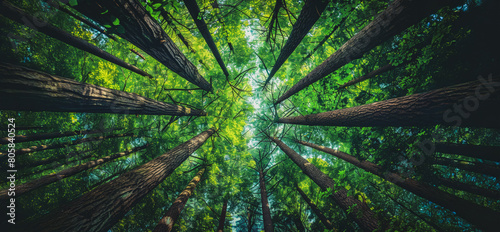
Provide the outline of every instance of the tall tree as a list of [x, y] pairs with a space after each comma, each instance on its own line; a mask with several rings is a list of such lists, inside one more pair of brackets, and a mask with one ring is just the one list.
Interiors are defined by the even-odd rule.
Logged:
[[331, 178], [301, 156], [277, 138], [271, 136], [271, 139], [302, 171], [305, 174], [319, 186], [324, 191], [330, 189], [334, 191], [330, 196], [334, 202], [342, 208], [349, 218], [355, 221], [363, 231], [372, 231], [379, 228], [379, 224], [378, 220], [366, 204], [352, 197], [347, 195], [347, 190], [342, 187], [335, 187], [335, 182]]
[[339, 89], [343, 89], [361, 82], [374, 77], [381, 74], [392, 70], [396, 68], [398, 66], [394, 66], [391, 64], [387, 64], [362, 76], [349, 81], [339, 86]]
[[[6, 1], [0, 1], [0, 14], [4, 15], [12, 20], [24, 25], [28, 26], [33, 29], [41, 32], [51, 37], [59, 40], [67, 44], [77, 48], [123, 67], [141, 75], [151, 78], [152, 76], [144, 71], [139, 69], [132, 65], [127, 63], [80, 38], [74, 36], [69, 33], [57, 28], [50, 24], [33, 16], [28, 14], [22, 10], [12, 5]], [[36, 26], [38, 25], [44, 25], [42, 26]], [[37, 21], [35, 22], [35, 18]]]
[[494, 230], [496, 227], [497, 218], [500, 218], [500, 213], [481, 205], [478, 205], [470, 201], [463, 199], [432, 186], [416, 180], [408, 178], [405, 179], [395, 173], [384, 173], [381, 167], [375, 164], [365, 160], [361, 161], [354, 157], [346, 153], [322, 146], [302, 141], [297, 142], [315, 149], [332, 155], [348, 162], [366, 171], [384, 178], [393, 183], [417, 195], [453, 211], [459, 216], [480, 228], [487, 231]]
[[224, 227], [227, 211], [227, 209], [228, 199], [225, 199], [223, 203], [223, 205], [220, 217], [219, 218], [219, 223], [216, 231], [218, 232], [222, 232], [224, 231]]
[[158, 185], [207, 140], [215, 131], [214, 128], [203, 132], [184, 143], [176, 147], [164, 154], [122, 175], [117, 178], [98, 187], [64, 206], [59, 210], [55, 210], [31, 225], [26, 225], [31, 229], [36, 228], [36, 231], [72, 231], [76, 230], [93, 232], [98, 231], [107, 231], [117, 222], [141, 199]]
[[496, 199], [500, 199], [500, 191], [483, 188], [478, 186], [474, 184], [469, 184], [447, 178], [439, 177], [437, 179], [437, 183], [450, 188], [467, 192], [478, 195], [492, 198]]
[[153, 230], [153, 232], [168, 232], [172, 231], [174, 225], [181, 213], [190, 196], [192, 195], [198, 183], [201, 179], [205, 171], [205, 168], [201, 168], [191, 181], [188, 184], [185, 189], [181, 192], [177, 198], [169, 208], [157, 225]]
[[57, 155], [51, 157], [46, 159], [38, 160], [25, 164], [27, 163], [23, 163], [21, 168], [25, 169], [37, 167], [43, 165], [49, 164], [50, 167], [52, 163], [63, 160], [64, 159], [73, 157], [78, 155], [82, 155], [93, 151], [95, 149], [89, 149], [87, 150], [76, 152], [71, 152], [67, 154]]
[[131, 93], [106, 88], [94, 85], [82, 83], [72, 80], [22, 67], [3, 63], [0, 63], [0, 97], [5, 100], [0, 102], [0, 109], [7, 110], [51, 111], [60, 112], [114, 113], [119, 114], [140, 114], [159, 115], [202, 116], [206, 114], [203, 111], [184, 107], [154, 100]]
[[196, 67], [187, 59], [157, 22], [149, 14], [144, 8], [138, 0], [105, 0], [101, 1], [93, 0], [83, 0], [78, 2], [73, 8], [102, 25], [113, 25], [117, 18], [120, 24], [116, 27], [124, 30], [120, 32], [117, 28], [117, 35], [130, 42], [157, 60], [171, 70], [192, 83], [207, 91], [212, 91], [212, 86], [199, 73]]
[[[75, 130], [77, 131], [58, 132], [46, 133], [42, 134], [22, 135], [17, 135], [14, 137], [15, 143], [19, 143], [31, 141], [36, 141], [49, 139], [79, 135], [86, 135], [91, 134], [102, 133], [106, 131], [98, 130]], [[5, 138], [0, 138], [0, 144], [7, 144], [9, 143], [8, 139], [10, 138], [8, 137], [3, 137]]]
[[500, 162], [500, 147], [496, 146], [475, 145], [469, 144], [465, 144], [443, 143], [435, 143], [435, 152], [438, 152], [450, 154], [456, 154], [470, 157], [475, 158], [489, 160], [493, 161]]
[[494, 113], [499, 102], [500, 91], [500, 85], [495, 78], [488, 81], [481, 79], [482, 80], [469, 82], [439, 89], [423, 93], [415, 94], [359, 106], [303, 116], [280, 118], [277, 123], [299, 124], [305, 125], [340, 126], [354, 127], [415, 126], [428, 126], [440, 124], [461, 126], [488, 127], [499, 128], [500, 124]]
[[278, 98], [276, 104], [280, 103], [294, 94], [340, 68], [353, 60], [361, 58], [363, 54], [367, 52], [388, 39], [401, 32], [410, 26], [418, 22], [425, 17], [443, 7], [452, 3], [457, 4], [460, 2], [456, 0], [445, 0], [441, 1], [425, 0], [421, 1], [403, 0], [395, 0], [381, 13], [370, 23], [361, 30], [320, 65], [303, 78], [286, 92]]
[[263, 170], [259, 168], [259, 182], [261, 197], [262, 210], [264, 225], [264, 231], [267, 232], [273, 232], [274, 230], [269, 205], [265, 182], [265, 174]]
[[500, 177], [500, 169], [497, 165], [492, 165], [476, 162], [467, 161], [451, 159], [442, 157], [436, 157], [434, 161], [434, 164], [442, 165], [452, 167], [458, 168], [462, 170], [478, 173], [496, 177]]
[[333, 225], [318, 207], [304, 192], [297, 184], [295, 186], [297, 190], [304, 200], [309, 206], [315, 214], [320, 220], [327, 229], [331, 230], [335, 229]]

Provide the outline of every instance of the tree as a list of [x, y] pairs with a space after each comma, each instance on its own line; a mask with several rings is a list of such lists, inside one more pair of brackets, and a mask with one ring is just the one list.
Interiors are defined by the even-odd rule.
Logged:
[[485, 164], [477, 162], [476, 162], [457, 160], [442, 157], [438, 157], [434, 159], [434, 164], [443, 165], [458, 168], [467, 171], [484, 174], [487, 175], [498, 177], [500, 177], [500, 169], [498, 166]]
[[493, 161], [500, 162], [500, 148], [496, 146], [475, 145], [469, 144], [465, 144], [443, 143], [435, 143], [435, 152], [445, 153], [450, 154], [456, 154], [480, 159], [484, 159]]
[[[43, 134], [21, 135], [17, 135], [13, 137], [16, 143], [19, 143], [31, 141], [36, 141], [49, 139], [79, 135], [86, 135], [100, 133], [104, 132], [106, 131], [98, 130], [78, 130], [74, 131], [60, 132], [47, 133]], [[0, 144], [7, 144], [9, 143], [8, 139], [10, 138], [8, 137], [3, 137], [5, 138], [0, 138]], [[17, 130], [17, 126], [15, 129]]]
[[334, 228], [333, 224], [328, 219], [318, 207], [312, 201], [300, 188], [296, 183], [296, 186], [295, 186], [297, 190], [304, 200], [309, 206], [316, 215], [321, 221], [328, 230], [333, 230]]
[[262, 210], [264, 225], [264, 231], [266, 232], [270, 232], [274, 231], [274, 229], [272, 221], [271, 216], [268, 199], [265, 183], [265, 174], [262, 169], [259, 169], [259, 180], [260, 192], [261, 198]]
[[453, 180], [448, 178], [438, 177], [437, 182], [442, 185], [453, 189], [465, 191], [474, 194], [482, 196], [489, 197], [496, 199], [500, 199], [500, 192], [498, 191], [488, 189], [477, 186], [473, 184], [469, 184], [463, 183], [459, 181]]
[[228, 201], [226, 198], [223, 203], [223, 205], [221, 213], [219, 220], [218, 226], [216, 231], [219, 232], [223, 232], [224, 228], [224, 225], [226, 217], [227, 207]]

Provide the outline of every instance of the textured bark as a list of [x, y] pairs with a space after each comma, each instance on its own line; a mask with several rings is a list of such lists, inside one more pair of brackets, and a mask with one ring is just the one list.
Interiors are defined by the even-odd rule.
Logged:
[[[0, 13], [5, 16], [12, 20], [24, 25], [28, 26], [34, 29], [60, 41], [106, 60], [113, 63], [130, 70], [143, 76], [151, 77], [152, 76], [132, 65], [127, 63], [80, 38], [74, 36], [69, 33], [64, 31], [49, 24], [48, 23], [28, 14], [20, 9], [12, 5], [6, 1], [0, 1]], [[36, 25], [44, 25], [42, 26], [34, 26]]]
[[361, 161], [354, 157], [346, 153], [314, 144], [302, 141], [299, 141], [299, 143], [335, 156], [352, 164], [366, 171], [379, 176], [397, 185], [402, 188], [452, 211], [456, 212], [457, 215], [480, 228], [487, 231], [494, 231], [497, 227], [497, 222], [500, 217], [500, 213], [488, 208], [463, 199], [443, 191], [436, 187], [408, 178], [404, 179], [396, 173], [382, 173], [381, 167], [365, 160]]
[[392, 70], [396, 68], [398, 66], [394, 66], [390, 64], [387, 64], [378, 69], [374, 70], [371, 72], [367, 74], [349, 81], [346, 83], [339, 86], [339, 89], [342, 89], [356, 84], [366, 80], [374, 77], [378, 75]]
[[500, 168], [497, 166], [490, 165], [477, 162], [474, 162], [458, 160], [451, 159], [439, 157], [435, 159], [434, 164], [442, 165], [450, 167], [454, 167], [463, 170], [487, 175], [496, 177], [500, 177]]
[[89, 190], [91, 190], [98, 186], [103, 185], [101, 184], [105, 183], [110, 180], [117, 176], [121, 175], [121, 174], [126, 172], [126, 169], [122, 169], [122, 170], [115, 173], [103, 179], [89, 187]]
[[140, 96], [136, 94], [106, 88], [94, 85], [82, 83], [72, 80], [14, 65], [0, 63], [0, 103], [0, 109], [5, 110], [49, 111], [58, 112], [76, 112], [99, 113], [132, 114], [163, 115], [194, 116], [204, 116], [205, 112], [180, 106], [162, 102]]
[[489, 160], [493, 161], [500, 162], [500, 146], [493, 146], [475, 145], [465, 144], [443, 143], [435, 143], [435, 151], [438, 152], [450, 154], [456, 154], [470, 157], [475, 158]]
[[217, 61], [219, 65], [223, 71], [226, 77], [230, 75], [229, 74], [216, 45], [205, 22], [202, 18], [198, 18], [200, 15], [200, 10], [196, 2], [196, 0], [184, 0], [184, 2], [198, 29], [205, 40], [208, 46], [212, 52]]
[[[277, 144], [280, 148], [302, 171], [305, 174], [319, 186], [324, 192], [328, 189], [332, 189], [334, 193], [330, 196], [335, 203], [343, 209], [350, 219], [354, 220], [360, 227], [364, 231], [373, 231], [379, 227], [378, 222], [374, 214], [366, 204], [352, 197], [347, 195], [347, 190], [342, 187], [335, 187], [335, 183], [331, 178], [301, 156], [277, 138], [271, 137], [272, 141]], [[351, 213], [347, 213], [350, 208]]]
[[473, 184], [468, 184], [453, 180], [446, 178], [440, 178], [442, 177], [438, 178], [438, 183], [444, 186], [455, 189], [467, 192], [478, 195], [492, 198], [496, 199], [500, 199], [500, 192], [498, 191], [488, 189], [477, 186]]
[[[282, 123], [308, 125], [339, 126], [355, 127], [416, 126], [430, 126], [440, 124], [448, 125], [498, 128], [500, 125], [496, 112], [497, 108], [500, 103], [500, 82], [496, 79], [492, 79], [488, 82], [474, 81], [435, 90], [424, 93], [415, 94], [373, 103], [359, 106], [304, 116], [281, 118], [277, 122]], [[469, 99], [478, 101], [476, 110], [468, 111], [463, 101]], [[460, 117], [460, 110], [464, 112], [467, 117]], [[459, 110], [455, 112], [457, 105]], [[480, 101], [479, 98], [486, 98]]]
[[[43, 164], [52, 163], [54, 162], [54, 164], [48, 165], [36, 171], [29, 170], [26, 172], [26, 176], [33, 176], [41, 173], [48, 170], [54, 170], [64, 165], [71, 165], [77, 162], [79, 162], [95, 156], [97, 154], [90, 154], [83, 156], [79, 157], [75, 160], [74, 160], [68, 162], [64, 162], [56, 163], [54, 161], [50, 162], [46, 160], [41, 160], [46, 162], [36, 162], [37, 166], [41, 163]], [[91, 149], [80, 153], [77, 155], [81, 155], [89, 153], [95, 149]], [[56, 157], [56, 160], [62, 160], [69, 157], [62, 155], [64, 156], [58, 157]], [[28, 167], [28, 166], [22, 165], [23, 170]]]
[[[21, 135], [16, 135], [14, 138], [15, 144], [19, 143], [31, 141], [36, 141], [49, 139], [79, 135], [94, 134], [104, 132], [101, 130], [78, 130], [74, 131], [60, 132], [47, 133], [43, 134]], [[8, 144], [9, 142], [9, 137], [3, 137], [5, 138], [0, 138], [0, 144]]]
[[119, 19], [119, 26], [124, 27], [125, 33], [118, 33], [119, 36], [133, 44], [157, 60], [171, 70], [192, 83], [207, 91], [212, 91], [212, 87], [199, 73], [195, 66], [185, 57], [158, 23], [146, 11], [139, 1], [135, 0], [79, 0], [77, 5], [72, 7], [102, 25], [113, 25], [113, 21], [115, 17]]
[[188, 184], [184, 190], [183, 190], [164, 215], [164, 217], [159, 221], [158, 225], [154, 228], [153, 232], [168, 232], [172, 231], [174, 225], [181, 213], [190, 196], [192, 195], [195, 189], [197, 184], [201, 179], [203, 174], [204, 174], [205, 168], [202, 168]]
[[335, 229], [333, 225], [317, 206], [312, 201], [302, 190], [297, 184], [296, 187], [296, 188], [299, 193], [309, 206], [315, 214], [317, 216], [327, 229], [331, 230]]
[[[16, 197], [18, 197], [24, 194], [39, 188], [45, 186], [63, 179], [77, 174], [83, 171], [88, 170], [102, 164], [131, 154], [146, 148], [147, 144], [143, 146], [134, 148], [134, 149], [108, 156], [79, 165], [57, 172], [57, 173], [44, 176], [37, 179], [17, 186], [15, 191]], [[0, 190], [0, 200], [4, 200], [10, 198], [8, 195], [9, 189]]]
[[297, 47], [313, 26], [327, 6], [330, 1], [324, 0], [306, 0], [304, 5], [299, 16], [294, 24], [291, 32], [285, 44], [281, 50], [279, 56], [274, 65], [269, 75], [264, 84], [264, 88], [268, 84], [271, 79]]
[[460, 4], [459, 0], [445, 0], [441, 1], [427, 0], [416, 1], [414, 0], [395, 0], [381, 13], [377, 17], [354, 36], [321, 64], [312, 71], [281, 96], [277, 100], [276, 104], [280, 103], [294, 94], [340, 68], [353, 60], [361, 58], [364, 54], [388, 39], [401, 32], [410, 26], [418, 22], [427, 16], [441, 8], [451, 3]]
[[259, 169], [259, 180], [261, 197], [262, 209], [264, 225], [264, 231], [267, 232], [273, 232], [274, 230], [269, 205], [265, 183], [265, 175], [263, 171]]
[[221, 215], [219, 219], [219, 222], [218, 227], [216, 231], [219, 232], [223, 232], [224, 228], [225, 221], [226, 217], [227, 207], [228, 201], [229, 200], [225, 199], [223, 205]]
[[23, 229], [25, 231], [47, 232], [52, 231], [85, 231], [89, 232], [102, 231], [107, 231], [116, 223], [137, 203], [165, 179], [184, 161], [206, 141], [215, 131], [214, 129], [209, 129], [151, 161], [132, 170], [111, 181], [100, 186], [64, 206], [60, 209], [52, 212]]

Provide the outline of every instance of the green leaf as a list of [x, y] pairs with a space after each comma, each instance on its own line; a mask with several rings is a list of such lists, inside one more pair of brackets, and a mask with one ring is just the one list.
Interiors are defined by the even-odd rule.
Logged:
[[107, 10], [103, 12], [100, 14], [105, 14], [110, 10]]
[[153, 4], [153, 8], [156, 9], [157, 9], [163, 5], [160, 3], [155, 3], [157, 4]]
[[117, 18], [113, 21], [113, 25], [118, 26], [120, 23], [119, 19]]
[[70, 6], [74, 6], [78, 5], [78, 4], [77, 0], [69, 0], [69, 2]]
[[107, 25], [102, 25], [107, 28], [111, 28], [111, 25], [105, 24]]

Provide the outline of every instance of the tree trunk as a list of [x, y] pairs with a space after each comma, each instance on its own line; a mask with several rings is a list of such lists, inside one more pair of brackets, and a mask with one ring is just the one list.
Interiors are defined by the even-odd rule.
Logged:
[[299, 16], [294, 24], [291, 32], [289, 37], [287, 41], [281, 50], [280, 54], [264, 84], [264, 87], [268, 84], [271, 79], [280, 68], [283, 64], [293, 52], [310, 30], [321, 15], [325, 9], [329, 2], [325, 0], [306, 0], [304, 5]]
[[496, 199], [500, 199], [500, 192], [498, 191], [488, 189], [477, 186], [473, 184], [468, 184], [457, 181], [451, 179], [439, 177], [438, 179], [438, 183], [444, 186], [458, 190], [464, 191], [467, 192], [478, 195], [492, 198]]
[[397, 34], [398, 34], [410, 26], [420, 21], [425, 17], [443, 7], [452, 3], [458, 4], [461, 1], [449, 0], [438, 1], [430, 0], [423, 0], [419, 1], [407, 0], [395, 0], [381, 13], [370, 23], [360, 31], [321, 64], [312, 71], [286, 92], [277, 100], [276, 104], [280, 103], [294, 94], [347, 64], [353, 60], [360, 58], [367, 52]]
[[171, 70], [192, 83], [207, 91], [212, 91], [212, 87], [199, 73], [197, 69], [181, 52], [157, 22], [146, 11], [139, 1], [135, 0], [80, 0], [77, 5], [72, 7], [78, 11], [99, 23], [102, 25], [113, 25], [113, 20], [118, 19], [120, 24], [117, 27], [124, 29], [124, 33], [118, 33], [119, 36], [133, 44], [157, 60]]
[[85, 154], [94, 150], [95, 149], [89, 149], [87, 150], [76, 153], [77, 152], [70, 152], [70, 153], [57, 156], [42, 160], [37, 160], [37, 161], [21, 165], [23, 170], [29, 169], [30, 168], [34, 168], [43, 165], [48, 165], [53, 163], [59, 161], [69, 158], [79, 155]]
[[435, 151], [438, 152], [450, 154], [456, 154], [470, 157], [475, 158], [489, 160], [497, 162], [500, 162], [500, 146], [493, 146], [475, 145], [465, 144], [443, 143], [435, 143]]
[[463, 199], [443, 191], [437, 188], [415, 180], [410, 178], [404, 179], [396, 173], [383, 173], [381, 167], [365, 160], [361, 161], [354, 157], [346, 153], [314, 144], [302, 141], [297, 142], [315, 149], [332, 155], [348, 162], [366, 171], [379, 176], [401, 187], [402, 188], [452, 211], [456, 212], [457, 215], [480, 228], [487, 231], [496, 230], [498, 218], [500, 218], [500, 213], [488, 208]]
[[103, 185], [101, 184], [105, 183], [110, 180], [117, 176], [121, 175], [122, 173], [126, 172], [126, 169], [124, 169], [122, 170], [117, 172], [103, 179], [89, 187], [89, 190], [91, 190], [98, 186]]
[[333, 192], [330, 196], [336, 204], [340, 206], [348, 216], [350, 218], [356, 222], [363, 231], [373, 231], [379, 227], [377, 219], [373, 213], [366, 204], [352, 197], [347, 195], [347, 190], [342, 187], [335, 187], [335, 183], [331, 178], [301, 156], [277, 138], [271, 137], [272, 141], [277, 144], [280, 148], [300, 169], [324, 191], [332, 188]]
[[85, 194], [81, 197], [69, 203], [60, 209], [52, 212], [29, 226], [31, 230], [42, 232], [57, 231], [86, 231], [90, 232], [101, 231], [107, 231], [116, 223], [137, 203], [146, 195], [162, 182], [183, 162], [207, 140], [216, 130], [210, 129], [193, 138], [145, 164], [138, 167], [109, 182], [104, 184]]
[[227, 78], [229, 74], [216, 45], [204, 20], [200, 14], [200, 10], [196, 2], [196, 0], [184, 0], [184, 2], [186, 6], [198, 29], [205, 40], [208, 46], [212, 52], [218, 63]]
[[496, 114], [496, 110], [500, 102], [500, 83], [495, 81], [496, 79], [485, 80], [485, 78], [480, 81], [474, 81], [435, 90], [424, 93], [415, 94], [373, 103], [359, 106], [304, 116], [281, 118], [277, 122], [282, 123], [308, 125], [336, 126], [357, 127], [381, 127], [392, 126], [396, 127], [405, 126], [431, 126], [439, 124], [459, 126], [482, 127], [491, 127], [496, 128], [500, 127], [500, 122]]
[[159, 221], [158, 225], [154, 228], [153, 232], [170, 232], [173, 228], [176, 221], [180, 215], [185, 205], [194, 191], [198, 182], [200, 181], [205, 170], [203, 167], [188, 184], [171, 206], [169, 208], [162, 219]]
[[261, 196], [262, 209], [264, 225], [264, 231], [267, 232], [273, 232], [274, 230], [269, 205], [265, 183], [265, 176], [264, 172], [260, 168], [259, 173], [259, 180]]
[[227, 209], [228, 200], [226, 199], [225, 198], [223, 205], [221, 215], [219, 219], [219, 222], [218, 227], [216, 231], [219, 232], [223, 232], [224, 228], [225, 221], [226, 217]]
[[[45, 186], [63, 179], [77, 174], [83, 171], [88, 170], [104, 163], [123, 157], [141, 150], [146, 148], [147, 144], [127, 151], [118, 153], [95, 160], [60, 171], [54, 174], [47, 175], [32, 181], [16, 186], [15, 192], [15, 196], [18, 197], [24, 194], [39, 188]], [[8, 195], [9, 189], [5, 189], [0, 191], [0, 200], [5, 200], [11, 197]]]
[[[132, 71], [146, 77], [153, 78], [148, 73], [133, 66], [93, 45], [82, 39], [74, 36], [67, 32], [53, 26], [48, 23], [28, 14], [20, 9], [12, 5], [6, 1], [0, 1], [0, 13], [14, 21], [27, 26], [33, 29], [43, 33], [48, 36], [56, 39], [69, 45], [87, 52]], [[42, 26], [35, 26], [37, 25], [44, 25]]]
[[297, 213], [297, 215], [289, 215], [291, 216], [293, 221], [296, 226], [298, 232], [305, 232], [305, 228], [300, 218], [300, 214]]
[[2, 63], [0, 63], [0, 100], [0, 109], [4, 110], [70, 112], [104, 113], [127, 114], [166, 115], [191, 116], [202, 116], [207, 114], [204, 111], [192, 109], [180, 106], [162, 102], [140, 96], [136, 94], [106, 88], [94, 85], [82, 83], [72, 80], [18, 66]]
[[384, 66], [371, 72], [367, 74], [349, 81], [346, 83], [339, 86], [339, 89], [343, 89], [350, 86], [354, 85], [363, 81], [374, 77], [380, 74], [390, 71], [394, 69], [399, 66], [394, 66], [390, 64], [388, 64]]
[[434, 164], [443, 165], [445, 166], [457, 168], [463, 170], [496, 177], [500, 177], [500, 168], [497, 166], [490, 165], [477, 162], [473, 162], [458, 160], [451, 159], [440, 157], [439, 157], [435, 159]]
[[269, 25], [269, 29], [268, 27], [265, 41], [268, 42], [270, 41], [274, 25], [278, 25], [278, 15], [280, 10], [283, 6], [283, 0], [276, 0], [276, 2], [271, 15], [272, 15], [271, 18]]
[[[36, 141], [49, 139], [65, 137], [77, 135], [81, 135], [94, 134], [103, 132], [105, 131], [99, 130], [77, 130], [75, 131], [59, 132], [47, 133], [43, 134], [21, 135], [17, 135], [13, 137], [16, 144], [19, 143], [31, 141]], [[0, 144], [8, 144], [10, 138], [8, 137], [3, 137], [5, 138], [0, 138]]]
[[[22, 176], [33, 176], [39, 174], [48, 170], [54, 170], [64, 165], [66, 165], [70, 166], [80, 161], [82, 161], [95, 156], [97, 154], [91, 154], [81, 157], [79, 157], [75, 160], [74, 160], [67, 162], [63, 162], [51, 165], [47, 165], [47, 166], [40, 169], [36, 171], [30, 170], [29, 170]], [[91, 152], [93, 150], [88, 150], [88, 151], [80, 153], [81, 154], [79, 155], [84, 154]], [[23, 170], [27, 167], [26, 166], [22, 166]], [[61, 158], [62, 159], [65, 157]]]
[[334, 228], [333, 224], [332, 224], [317, 206], [311, 200], [302, 190], [298, 185], [296, 185], [296, 189], [312, 210], [321, 221], [328, 230], [333, 230]]
[[[42, 126], [20, 126], [16, 124], [15, 130], [17, 131], [26, 130], [43, 130], [48, 129]], [[2, 125], [1, 124], [0, 128], [4, 128], [6, 131], [8, 127], [8, 125], [6, 124]]]

